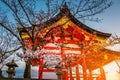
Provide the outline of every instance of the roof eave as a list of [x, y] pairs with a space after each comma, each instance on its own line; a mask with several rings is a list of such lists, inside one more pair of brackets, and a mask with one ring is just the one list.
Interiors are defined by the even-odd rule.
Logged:
[[60, 13], [53, 18], [52, 18], [44, 23], [48, 25], [45, 27], [49, 27], [50, 26], [59, 20], [64, 16], [65, 16], [76, 25], [86, 31], [91, 34], [96, 33], [96, 37], [97, 36], [104, 38], [108, 38], [112, 35], [109, 33], [107, 33], [101, 32], [97, 30], [91, 28], [81, 22], [74, 17], [71, 13], [66, 4], [65, 5], [64, 4], [60, 10]]

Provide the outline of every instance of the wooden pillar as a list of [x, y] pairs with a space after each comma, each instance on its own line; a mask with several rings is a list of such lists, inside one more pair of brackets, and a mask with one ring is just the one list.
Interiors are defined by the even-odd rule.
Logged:
[[83, 62], [82, 66], [83, 72], [83, 80], [87, 80], [87, 76], [86, 69], [87, 71], [86, 66], [86, 62], [85, 58], [81, 59], [83, 60], [82, 64]]
[[79, 69], [79, 65], [76, 65], [76, 80], [80, 80], [80, 76]]
[[100, 67], [100, 74], [101, 80], [106, 80], [105, 72], [103, 68], [104, 67]]
[[66, 79], [64, 80], [68, 80], [68, 70], [67, 68], [66, 75]]
[[70, 80], [72, 80], [72, 68], [70, 66]]
[[89, 70], [89, 80], [93, 80], [92, 74], [92, 70]]
[[42, 77], [43, 71], [43, 67], [44, 69], [43, 64], [44, 66], [43, 61], [44, 60], [40, 60], [39, 63], [39, 75], [38, 73], [39, 79], [42, 79], [43, 75]]
[[68, 80], [68, 72], [67, 71], [63, 71], [62, 76], [62, 80]]
[[[63, 44], [61, 46], [61, 54], [62, 62], [65, 62], [64, 58], [65, 56], [64, 55]], [[65, 75], [61, 74], [63, 80], [64, 77], [64, 76]], [[62, 67], [63, 69], [63, 66]], [[62, 73], [62, 70], [61, 71]]]

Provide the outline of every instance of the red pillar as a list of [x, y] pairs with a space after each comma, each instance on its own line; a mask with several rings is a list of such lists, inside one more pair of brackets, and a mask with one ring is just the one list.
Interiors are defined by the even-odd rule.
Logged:
[[38, 73], [39, 79], [42, 79], [43, 69], [43, 64], [44, 66], [43, 61], [44, 60], [40, 60], [39, 65], [39, 72]]
[[93, 80], [92, 74], [92, 70], [89, 70], [89, 79], [92, 80]]
[[70, 80], [74, 80], [72, 78], [72, 68], [70, 66]]
[[79, 69], [79, 65], [76, 65], [76, 80], [80, 80], [80, 76]]
[[68, 70], [67, 68], [66, 75], [66, 80], [68, 80], [69, 76], [68, 78]]
[[100, 71], [101, 75], [100, 73], [101, 80], [106, 80], [105, 72], [103, 68], [104, 67], [100, 67]]
[[83, 60], [82, 63], [83, 75], [83, 79], [86, 80], [87, 80], [87, 76], [86, 69], [87, 71], [86, 66], [86, 62], [85, 58], [81, 59]]

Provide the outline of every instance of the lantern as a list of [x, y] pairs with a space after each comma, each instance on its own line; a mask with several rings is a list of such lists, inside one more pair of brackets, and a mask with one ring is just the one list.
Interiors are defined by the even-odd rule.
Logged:
[[13, 59], [12, 61], [7, 63], [6, 66], [8, 66], [8, 70], [6, 71], [8, 74], [8, 78], [13, 78], [14, 75], [15, 77], [15, 67], [19, 67], [18, 66], [14, 61]]

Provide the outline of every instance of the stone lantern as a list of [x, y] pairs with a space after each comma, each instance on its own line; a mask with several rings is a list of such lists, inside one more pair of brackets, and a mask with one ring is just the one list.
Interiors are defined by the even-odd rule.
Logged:
[[56, 73], [58, 80], [62, 80], [62, 66], [58, 64], [59, 65], [55, 65], [57, 66], [55, 67], [57, 71]]
[[8, 66], [8, 70], [6, 71], [8, 74], [8, 78], [13, 78], [14, 75], [15, 77], [15, 67], [19, 67], [18, 66], [14, 61], [13, 59], [12, 61], [7, 63], [6, 66]]

